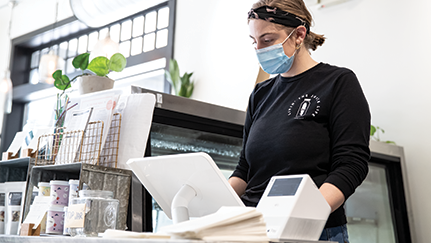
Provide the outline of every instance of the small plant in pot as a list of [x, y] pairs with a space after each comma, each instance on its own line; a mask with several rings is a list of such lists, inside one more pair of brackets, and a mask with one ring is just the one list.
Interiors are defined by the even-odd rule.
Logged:
[[179, 66], [176, 60], [175, 59], [171, 59], [169, 65], [169, 71], [165, 69], [165, 76], [168, 81], [172, 84], [174, 91], [177, 96], [180, 96], [190, 98], [193, 92], [194, 88], [194, 82], [190, 80], [193, 73], [194, 72], [188, 73], [184, 73], [183, 76], [180, 76]]
[[[55, 71], [52, 76], [54, 79], [54, 86], [59, 89], [64, 91], [71, 87], [71, 83], [79, 78], [81, 78], [80, 86], [78, 88], [80, 94], [84, 94], [113, 88], [114, 81], [106, 76], [112, 71], [120, 72], [124, 69], [127, 63], [126, 58], [120, 53], [116, 53], [109, 59], [103, 56], [96, 57], [89, 62], [90, 53], [84, 53], [77, 56], [73, 59], [72, 64], [76, 69], [82, 70], [82, 74], [77, 75], [71, 79], [60, 70]], [[91, 72], [83, 72], [87, 70]]]

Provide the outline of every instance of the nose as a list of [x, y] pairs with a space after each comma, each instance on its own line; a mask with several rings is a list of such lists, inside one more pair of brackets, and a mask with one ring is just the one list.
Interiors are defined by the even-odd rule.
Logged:
[[256, 50], [261, 49], [265, 47], [259, 42], [256, 42], [256, 44], [255, 42], [253, 46]]

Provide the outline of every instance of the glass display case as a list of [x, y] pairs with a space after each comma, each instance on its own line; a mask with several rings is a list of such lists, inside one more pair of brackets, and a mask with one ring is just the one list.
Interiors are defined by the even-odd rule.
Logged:
[[[153, 120], [145, 154], [145, 156], [152, 156], [196, 152], [205, 152], [210, 155], [221, 170], [225, 177], [228, 178], [236, 166], [242, 146], [242, 132], [245, 115], [243, 111], [235, 110], [198, 101], [145, 89], [140, 87], [132, 86], [132, 93], [152, 93], [156, 95], [156, 105], [153, 116]], [[171, 222], [142, 186], [137, 178], [132, 178], [132, 198], [130, 210], [134, 216], [130, 218], [128, 224], [132, 231], [142, 232], [157, 231], [161, 226], [171, 224]]]
[[[206, 152], [211, 156], [227, 179], [237, 164], [242, 146], [242, 131], [246, 112], [218, 106], [194, 100], [148, 90], [138, 87], [132, 87], [132, 93], [152, 93], [156, 95], [156, 103], [150, 135], [147, 145], [146, 156], [152, 156], [196, 152]], [[406, 200], [409, 191], [403, 189], [408, 188], [403, 182], [404, 177], [401, 168], [405, 158], [401, 147], [390, 145], [382, 145], [378, 143], [371, 143], [372, 157], [370, 163], [370, 171], [366, 179], [345, 204], [351, 242], [411, 242], [410, 228], [412, 219], [408, 217], [408, 204]], [[142, 226], [136, 221], [134, 225], [140, 226], [132, 230], [157, 232], [160, 227], [172, 223], [164, 214], [148, 193], [143, 188], [142, 193], [143, 202], [132, 203], [137, 207], [142, 207]], [[141, 186], [139, 181], [135, 180], [135, 187]]]

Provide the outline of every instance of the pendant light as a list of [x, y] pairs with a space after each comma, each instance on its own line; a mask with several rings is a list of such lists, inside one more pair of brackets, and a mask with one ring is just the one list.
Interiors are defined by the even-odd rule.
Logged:
[[114, 54], [119, 52], [119, 44], [111, 39], [110, 36], [109, 31], [104, 39], [98, 41], [91, 52], [90, 57], [90, 59], [92, 59], [99, 56], [104, 56], [110, 59], [110, 57]]
[[8, 51], [7, 60], [7, 67], [5, 71], [3, 72], [3, 76], [1, 77], [0, 86], [0, 98], [2, 99], [4, 106], [0, 108], [0, 109], [3, 108], [3, 112], [9, 115], [12, 111], [13, 95], [13, 85], [12, 81], [10, 77], [10, 55], [12, 47], [11, 38], [11, 32], [12, 16], [14, 8], [16, 4], [16, 0], [10, 0], [9, 4], [11, 8], [11, 11], [9, 23], [8, 34], [10, 50]]
[[[39, 66], [38, 71], [39, 69], [39, 82], [43, 83], [52, 84], [54, 83], [54, 79], [52, 78], [52, 74], [58, 69], [62, 69], [64, 65], [64, 61], [62, 58], [55, 54], [53, 50], [51, 49], [48, 54], [45, 54], [41, 57]], [[58, 15], [58, 1], [56, 1], [56, 5], [55, 20], [52, 31], [51, 41], [51, 43], [54, 38], [54, 34], [56, 26]]]

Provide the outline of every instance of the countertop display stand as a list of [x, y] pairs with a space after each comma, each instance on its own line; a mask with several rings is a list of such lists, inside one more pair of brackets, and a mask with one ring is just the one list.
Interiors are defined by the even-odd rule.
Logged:
[[[31, 155], [35, 158], [28, 157], [11, 159], [10, 153], [6, 153], [4, 158], [9, 160], [0, 161], [0, 182], [15, 181], [26, 181], [26, 185], [25, 198], [23, 208], [23, 222], [28, 212], [30, 207], [33, 194], [33, 189], [37, 186], [39, 182], [48, 182], [52, 180], [66, 180], [75, 179], [79, 180], [79, 187], [80, 191], [85, 183], [90, 190], [108, 190], [114, 192], [114, 198], [120, 201], [119, 216], [117, 222], [117, 229], [126, 230], [130, 196], [130, 185], [133, 172], [129, 170], [121, 169], [117, 169], [117, 163], [121, 121], [121, 114], [115, 113], [113, 117], [103, 151], [102, 147], [103, 122], [98, 121], [89, 123], [86, 131], [74, 131], [66, 132], [61, 128], [57, 128], [55, 133], [44, 135], [38, 138], [38, 147], [36, 152], [24, 152], [23, 155]], [[7, 237], [2, 235], [0, 237]]]

